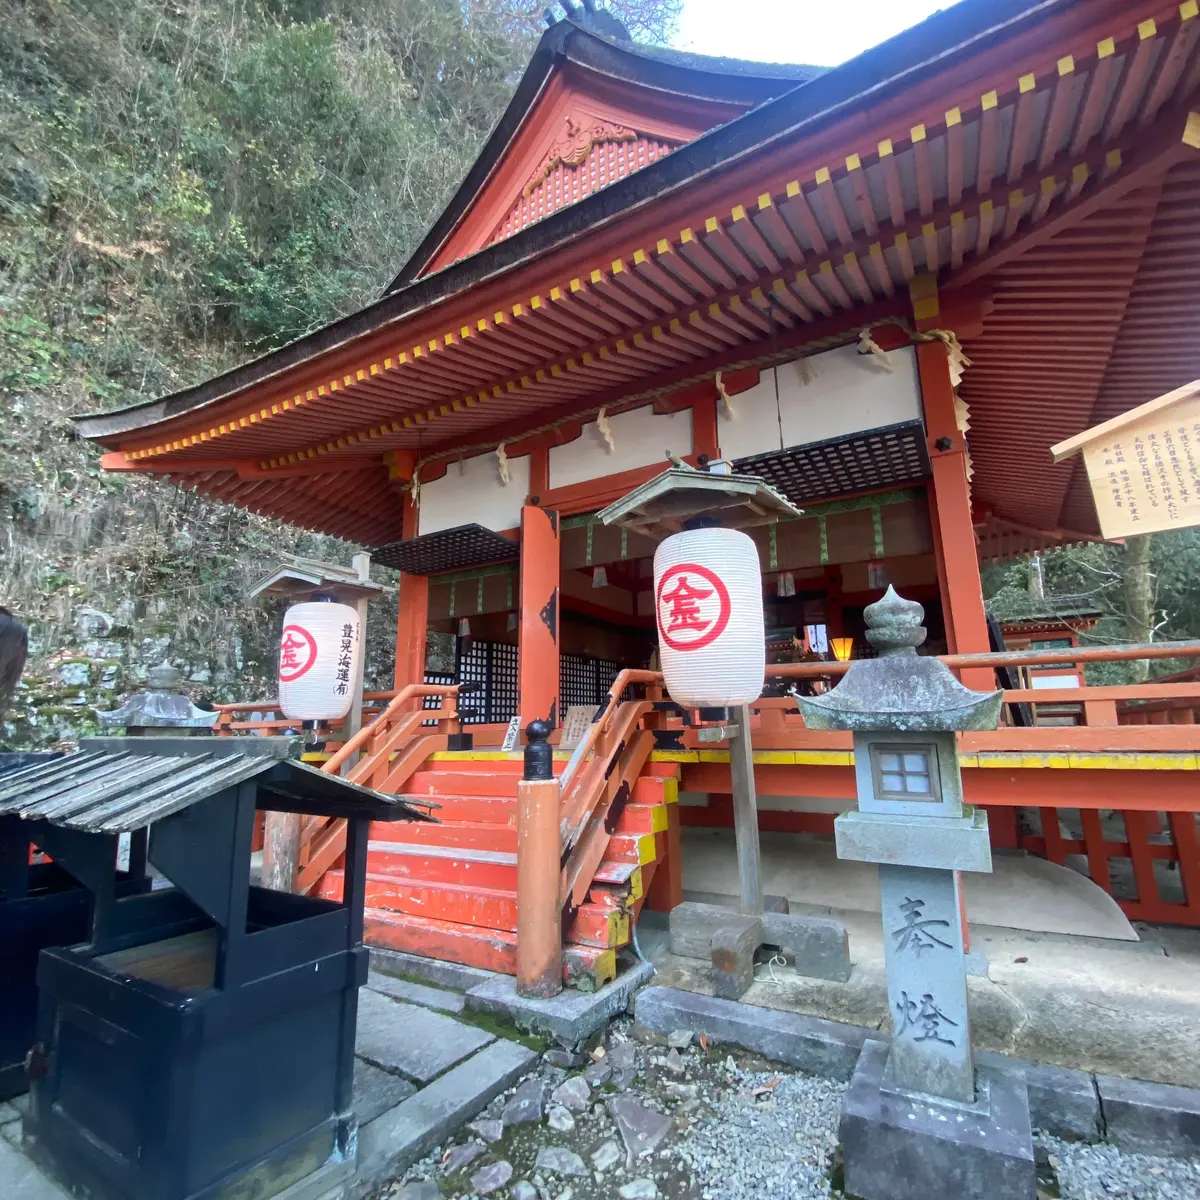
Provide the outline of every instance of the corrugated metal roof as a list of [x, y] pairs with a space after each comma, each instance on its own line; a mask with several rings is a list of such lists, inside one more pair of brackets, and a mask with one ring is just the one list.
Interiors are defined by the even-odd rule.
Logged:
[[329, 815], [358, 815], [378, 819], [427, 819], [425, 815], [399, 800], [291, 760], [260, 752], [222, 753], [197, 749], [197, 753], [163, 754], [134, 750], [87, 750], [6, 775], [0, 781], [0, 816], [12, 815], [94, 833], [121, 833], [140, 829], [248, 779], [262, 776], [262, 788], [284, 802], [278, 806], [287, 810], [326, 813], [331, 806], [344, 805], [347, 811]]

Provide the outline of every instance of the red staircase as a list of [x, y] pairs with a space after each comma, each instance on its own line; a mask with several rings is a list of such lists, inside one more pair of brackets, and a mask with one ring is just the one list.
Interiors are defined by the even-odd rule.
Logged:
[[[381, 823], [372, 826], [369, 850], [365, 942], [514, 975], [516, 942], [516, 795], [523, 768], [519, 753], [435, 753], [406, 781], [400, 794], [410, 800], [436, 804], [437, 824]], [[658, 865], [665, 860], [677, 818], [673, 808], [677, 793], [677, 768], [644, 762], [614, 817], [611, 807], [604, 823], [612, 831], [579, 906], [567, 905], [564, 929], [564, 972], [566, 981], [585, 988], [601, 986], [616, 974], [616, 952], [631, 939], [630, 923], [644, 904]], [[317, 894], [335, 898], [341, 896], [342, 872], [336, 868], [323, 875]], [[559, 775], [566, 762], [554, 764]]]
[[[346, 778], [430, 807], [436, 822], [373, 824], [369, 843], [365, 942], [506, 973], [516, 974], [517, 793], [524, 766], [521, 753], [449, 751], [450, 738], [458, 733], [457, 687], [410, 685], [394, 695], [375, 721], [348, 741], [322, 768], [337, 772], [358, 755]], [[668, 909], [680, 901], [677, 796], [678, 767], [651, 763], [653, 700], [623, 700], [630, 685], [646, 685], [649, 698], [660, 696], [661, 677], [647, 671], [623, 671], [571, 759], [554, 764], [561, 783], [560, 820], [565, 981], [585, 989], [599, 987], [616, 975], [616, 952], [631, 940], [631, 925], [653, 886], [655, 907]], [[316, 818], [303, 831], [297, 890], [340, 899], [343, 883], [344, 822]], [[440, 697], [437, 711], [422, 708], [429, 696]]]

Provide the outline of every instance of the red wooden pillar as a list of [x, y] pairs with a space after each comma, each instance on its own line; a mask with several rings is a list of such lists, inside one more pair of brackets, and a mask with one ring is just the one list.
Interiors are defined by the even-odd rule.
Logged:
[[[931, 459], [930, 510], [948, 644], [951, 653], [984, 653], [990, 649], [966, 468], [966, 444], [957, 423], [947, 348], [940, 340], [917, 344], [916, 351], [928, 447]], [[940, 308], [935, 278], [921, 275], [909, 286], [918, 331], [938, 328]], [[992, 669], [965, 669], [960, 673], [964, 685], [990, 691], [996, 687]]]
[[560, 604], [559, 599], [560, 556], [558, 512], [529, 505], [522, 507], [519, 604], [518, 683], [518, 709], [523, 727], [536, 718], [547, 719], [553, 729], [561, 722], [558, 703], [560, 674], [559, 651]]
[[[425, 657], [428, 616], [428, 577], [402, 573], [400, 577], [398, 605], [394, 677], [394, 689], [399, 690], [411, 683], [423, 683], [425, 675]], [[416, 537], [418, 510], [410, 495], [406, 495], [402, 527], [402, 538]]]

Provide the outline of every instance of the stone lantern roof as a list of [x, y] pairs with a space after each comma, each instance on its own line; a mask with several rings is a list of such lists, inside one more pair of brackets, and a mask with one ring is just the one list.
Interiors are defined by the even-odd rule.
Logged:
[[867, 639], [879, 652], [879, 658], [854, 661], [839, 684], [823, 696], [796, 698], [807, 726], [811, 729], [894, 732], [935, 732], [995, 729], [999, 722], [1002, 691], [983, 693], [964, 687], [936, 657], [918, 656], [916, 649], [926, 638], [921, 604], [903, 599], [890, 586], [882, 599], [866, 608]]
[[126, 728], [131, 734], [135, 731], [169, 734], [173, 731], [184, 730], [208, 732], [219, 717], [219, 712], [202, 710], [191, 703], [189, 699], [178, 691], [182, 681], [181, 672], [164, 662], [148, 671], [146, 689], [131, 696], [118, 709], [96, 714], [103, 725]]

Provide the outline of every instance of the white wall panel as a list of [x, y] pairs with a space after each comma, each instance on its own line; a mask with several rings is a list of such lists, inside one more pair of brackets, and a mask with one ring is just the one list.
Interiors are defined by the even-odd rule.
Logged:
[[807, 359], [812, 381], [805, 384], [800, 362], [791, 362], [763, 372], [756, 387], [731, 397], [734, 417], [727, 417], [719, 405], [718, 434], [722, 456], [731, 460], [845, 436], [922, 417], [915, 351], [911, 346], [889, 352], [890, 372], [872, 355], [860, 355], [852, 344]]
[[422, 535], [475, 522], [495, 532], [519, 527], [521, 510], [529, 491], [530, 460], [528, 455], [508, 460], [509, 482], [506, 486], [500, 479], [498, 460], [494, 452], [463, 460], [450, 463], [444, 476], [421, 486], [418, 531]]
[[653, 464], [669, 465], [665, 459], [666, 449], [681, 457], [693, 453], [692, 414], [690, 409], [668, 414], [656, 414], [651, 405], [609, 417], [615, 447], [610, 451], [595, 422], [585, 423], [580, 437], [569, 443], [551, 448], [549, 452], [549, 487], [555, 489]]
[[718, 401], [717, 435], [722, 458], [734, 460], [781, 449], [779, 414], [776, 397], [775, 376], [773, 370], [763, 370], [759, 383], [749, 390], [731, 396], [732, 417], [726, 414], [722, 403]]
[[811, 443], [920, 418], [921, 403], [914, 347], [905, 347], [888, 353], [889, 371], [872, 355], [860, 355], [854, 345], [831, 350], [808, 360], [815, 376], [809, 384], [803, 383], [798, 363], [789, 363], [778, 368], [781, 425], [784, 448]]

